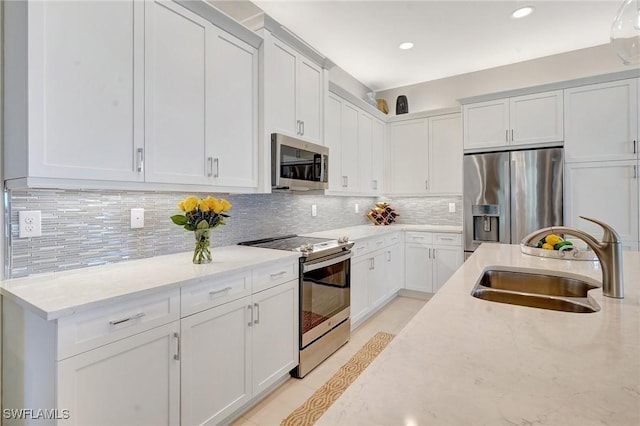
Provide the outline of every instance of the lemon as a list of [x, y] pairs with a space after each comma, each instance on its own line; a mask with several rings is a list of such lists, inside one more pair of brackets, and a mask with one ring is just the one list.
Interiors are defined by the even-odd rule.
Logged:
[[549, 243], [544, 243], [542, 246], [543, 249], [552, 250], [554, 250], [554, 245], [553, 245]]
[[556, 244], [562, 241], [563, 241], [563, 239], [557, 235], [553, 234], [548, 234], [545, 239], [545, 243], [549, 244], [553, 247]]

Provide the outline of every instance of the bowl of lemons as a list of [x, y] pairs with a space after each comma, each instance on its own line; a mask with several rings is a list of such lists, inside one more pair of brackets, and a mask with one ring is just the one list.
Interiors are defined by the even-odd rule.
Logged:
[[542, 257], [570, 260], [597, 260], [596, 254], [585, 245], [576, 244], [572, 241], [566, 240], [561, 236], [556, 234], [550, 233], [539, 240], [535, 246], [528, 246], [524, 241], [520, 243], [522, 253]]

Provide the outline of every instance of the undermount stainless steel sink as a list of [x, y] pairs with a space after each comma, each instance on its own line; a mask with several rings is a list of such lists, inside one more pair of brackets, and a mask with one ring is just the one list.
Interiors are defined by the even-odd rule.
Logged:
[[523, 271], [488, 269], [482, 275], [473, 289], [471, 295], [477, 298], [490, 301], [559, 311], [583, 313], [591, 313], [599, 311], [600, 307], [588, 296], [588, 292], [599, 287], [579, 279], [552, 275], [545, 273], [537, 273], [529, 271]]

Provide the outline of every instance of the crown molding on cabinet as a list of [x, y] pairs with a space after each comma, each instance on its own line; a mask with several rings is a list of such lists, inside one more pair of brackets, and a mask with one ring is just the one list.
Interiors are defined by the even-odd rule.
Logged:
[[265, 13], [260, 13], [242, 21], [245, 26], [252, 30], [257, 32], [264, 29], [317, 64], [325, 69], [330, 69], [336, 64], [318, 51], [290, 30]]
[[193, 0], [175, 0], [175, 2], [210, 22], [221, 29], [237, 37], [255, 48], [259, 48], [263, 41], [261, 37], [253, 31], [210, 4], [206, 2]]
[[481, 95], [458, 99], [461, 105], [488, 101], [549, 91], [560, 90], [569, 88], [594, 84], [640, 77], [640, 69], [629, 70], [587, 77], [570, 80], [512, 90]]

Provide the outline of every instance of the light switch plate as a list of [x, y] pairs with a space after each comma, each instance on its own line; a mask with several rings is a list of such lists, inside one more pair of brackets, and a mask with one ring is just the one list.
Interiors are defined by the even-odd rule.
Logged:
[[456, 211], [456, 204], [454, 203], [449, 203], [449, 212], [451, 213], [455, 213]]
[[19, 238], [38, 237], [42, 235], [41, 228], [41, 211], [19, 211]]
[[145, 228], [144, 227], [144, 209], [142, 208], [132, 208], [131, 211], [131, 216], [130, 223], [131, 229]]
[[315, 204], [314, 203], [311, 207], [311, 215], [312, 217], [316, 217], [317, 215], [317, 205]]

